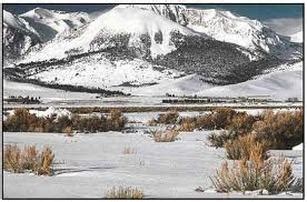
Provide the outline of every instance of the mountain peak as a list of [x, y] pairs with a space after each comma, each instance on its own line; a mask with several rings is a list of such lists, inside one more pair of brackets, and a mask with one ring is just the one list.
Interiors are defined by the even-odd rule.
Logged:
[[186, 25], [187, 23], [183, 11], [187, 9], [187, 7], [183, 5], [163, 4], [154, 4], [150, 5], [146, 4], [128, 4], [124, 5], [120, 5], [116, 7], [123, 8], [132, 7], [146, 10], [153, 11], [155, 14], [160, 15], [170, 20], [180, 24], [182, 25]]

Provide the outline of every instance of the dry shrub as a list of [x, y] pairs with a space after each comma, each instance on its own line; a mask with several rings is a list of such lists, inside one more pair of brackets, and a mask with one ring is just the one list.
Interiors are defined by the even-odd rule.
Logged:
[[143, 191], [137, 188], [129, 187], [125, 187], [119, 186], [121, 187], [113, 187], [106, 193], [105, 198], [112, 199], [143, 199], [144, 195]]
[[21, 173], [25, 171], [30, 171], [36, 173], [34, 174], [43, 175], [52, 175], [52, 169], [51, 169], [54, 159], [54, 155], [52, 151], [49, 147], [45, 147], [41, 152], [38, 151], [35, 146], [25, 146], [23, 150], [22, 150], [16, 145], [7, 145], [6, 147], [5, 145], [4, 156], [4, 169], [7, 171], [17, 173]]
[[270, 194], [274, 194], [289, 190], [295, 181], [292, 171], [292, 163], [287, 160], [276, 162], [271, 159], [263, 161], [257, 161], [253, 160], [249, 161], [243, 160], [233, 162], [232, 166], [225, 162], [223, 163], [221, 168], [217, 170], [216, 174], [211, 180], [213, 184], [218, 192], [223, 192], [242, 191], [240, 192], [260, 190], [262, 191], [267, 190]]
[[265, 141], [270, 149], [290, 149], [294, 146], [300, 144], [303, 140], [304, 131], [303, 130], [303, 110], [293, 112], [281, 112], [275, 113], [272, 111], [267, 111], [262, 114], [261, 121], [257, 121], [253, 126], [253, 128], [256, 133], [259, 140]]
[[[237, 116], [244, 117], [240, 118], [243, 120], [236, 120], [236, 122], [245, 121], [245, 119], [243, 119], [247, 114], [245, 113], [239, 112], [235, 112], [237, 111], [227, 108], [220, 108], [213, 111], [212, 112], [212, 113], [192, 118], [190, 117], [182, 118], [181, 123], [180, 121], [181, 126], [181, 130], [186, 131], [191, 131], [198, 128], [201, 129], [211, 130], [218, 129], [225, 129], [231, 125], [232, 124], [232, 120]], [[244, 123], [240, 125], [244, 126]], [[234, 126], [236, 126], [235, 123]]]
[[226, 129], [234, 132], [238, 135], [246, 134], [247, 133], [251, 131], [254, 123], [257, 121], [257, 118], [253, 116], [249, 115], [245, 112], [241, 112], [233, 116], [229, 123], [226, 127]]
[[21, 166], [21, 150], [16, 146], [18, 145], [7, 145], [6, 147], [5, 145], [4, 156], [4, 170], [12, 172], [19, 173], [23, 171], [23, 169]]
[[169, 111], [169, 112], [161, 114], [159, 114], [157, 119], [153, 119], [149, 121], [149, 125], [166, 124], [176, 124], [177, 122], [179, 117], [179, 113], [176, 111]]
[[268, 149], [266, 145], [262, 142], [257, 141], [255, 135], [251, 134], [246, 135], [238, 137], [238, 138], [232, 141], [229, 141], [224, 145], [228, 159], [237, 160], [246, 160], [255, 159], [256, 157], [262, 160], [266, 159], [268, 157], [267, 154]]
[[69, 127], [66, 127], [63, 131], [63, 133], [67, 134], [66, 135], [66, 136], [71, 137], [73, 137], [72, 130], [72, 128], [68, 126]]
[[29, 113], [30, 112], [26, 109], [22, 108], [15, 110], [13, 115], [9, 115], [7, 119], [3, 122], [5, 132], [6, 131], [19, 132], [24, 132], [38, 130], [38, 128], [42, 128], [43, 126], [42, 120], [38, 118], [34, 115]]
[[126, 117], [118, 110], [112, 110], [106, 117], [102, 115], [101, 117], [96, 116], [92, 116], [84, 118], [76, 115], [72, 117], [64, 116], [59, 117], [53, 116], [44, 118], [42, 117], [36, 117], [36, 115], [32, 114], [31, 115], [27, 109], [21, 108], [23, 109], [17, 109], [14, 114], [9, 116], [3, 123], [4, 127], [3, 126], [4, 131], [17, 132], [55, 132], [71, 134], [70, 130], [77, 130], [81, 132], [103, 132], [112, 130], [114, 131], [118, 131], [122, 130], [127, 122]]
[[38, 162], [38, 166], [37, 171], [38, 175], [52, 175], [52, 171], [51, 167], [55, 156], [52, 151], [49, 147], [45, 147], [41, 153], [39, 155]]
[[118, 131], [122, 130], [127, 122], [128, 121], [126, 117], [122, 114], [120, 110], [116, 109], [113, 109], [109, 114], [107, 117], [106, 122], [107, 120], [106, 124], [107, 130]]
[[72, 122], [73, 120], [73, 128], [81, 132], [90, 132], [92, 133], [100, 131], [102, 132], [107, 131], [107, 126], [106, 122], [107, 122], [105, 117], [103, 116], [99, 117], [95, 115], [93, 116], [88, 117], [84, 118], [80, 118], [79, 116], [74, 116]]
[[164, 131], [154, 131], [152, 132], [152, 136], [155, 142], [175, 142], [173, 141], [177, 140], [177, 136], [179, 135], [179, 132], [175, 130], [168, 130]]
[[[234, 141], [241, 136], [246, 136], [247, 134], [254, 133], [256, 134], [256, 138], [258, 142], [263, 142], [270, 149], [290, 149], [294, 146], [300, 144], [303, 140], [303, 111], [289, 112], [281, 112], [275, 113], [271, 110], [267, 110], [259, 117], [254, 117], [241, 112], [236, 114], [230, 113], [232, 117], [231, 119], [225, 119], [224, 114], [225, 116], [225, 112], [224, 112], [217, 116], [224, 117], [222, 123], [229, 122], [226, 126], [227, 132], [223, 132], [219, 134], [213, 133], [208, 136], [208, 140], [211, 142], [212, 146], [219, 147], [223, 147], [229, 141], [233, 142]], [[202, 119], [204, 120], [208, 119], [203, 117]], [[206, 120], [205, 123], [209, 123]]]
[[[23, 170], [33, 170], [31, 171], [37, 170], [38, 164], [38, 158], [39, 152], [34, 145], [29, 145], [31, 146], [25, 146], [23, 151], [22, 151], [20, 160], [22, 161], [21, 166]], [[16, 149], [18, 148], [13, 148]]]
[[233, 131], [221, 130], [222, 131], [217, 131], [210, 133], [207, 139], [208, 139], [211, 144], [211, 146], [213, 146], [217, 148], [220, 147], [224, 147], [224, 145], [228, 142], [237, 138], [237, 134], [234, 132]]
[[134, 148], [130, 147], [125, 147], [123, 151], [121, 152], [124, 154], [136, 154], [137, 152], [138, 151]]
[[182, 131], [185, 131], [190, 132], [197, 128], [197, 118], [195, 117], [184, 117], [186, 118], [182, 118], [180, 125], [180, 129], [178, 130]]
[[213, 120], [211, 120], [214, 124], [214, 129], [225, 129], [228, 125], [234, 116], [238, 114], [236, 111], [228, 108], [221, 108], [214, 111], [210, 118]]

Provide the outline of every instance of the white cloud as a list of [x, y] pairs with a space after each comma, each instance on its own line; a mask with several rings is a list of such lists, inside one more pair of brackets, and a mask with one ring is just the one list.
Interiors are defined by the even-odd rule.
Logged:
[[303, 19], [301, 18], [278, 18], [276, 19], [271, 19], [264, 22], [267, 25], [276, 32], [282, 35], [289, 36], [294, 34], [303, 30]]

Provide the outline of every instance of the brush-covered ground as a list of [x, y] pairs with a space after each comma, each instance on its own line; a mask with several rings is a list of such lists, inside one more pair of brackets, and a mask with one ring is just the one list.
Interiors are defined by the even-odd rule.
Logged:
[[[104, 198], [109, 190], [113, 187], [136, 187], [143, 191], [144, 198], [303, 198], [303, 193], [284, 192], [272, 195], [262, 194], [257, 191], [222, 193], [216, 192], [210, 179], [226, 159], [226, 154], [223, 148], [215, 148], [210, 146], [207, 137], [213, 131], [206, 131], [180, 132], [175, 142], [154, 142], [151, 131], [165, 126], [149, 126], [148, 121], [158, 116], [158, 112], [150, 113], [124, 113], [129, 120], [122, 132], [75, 133], [70, 137], [63, 133], [14, 132], [4, 132], [4, 145], [17, 145], [22, 148], [26, 145], [34, 145], [39, 149], [47, 145], [51, 148], [55, 155], [52, 176], [38, 175], [29, 172], [21, 173], [4, 172], [4, 198]], [[292, 160], [294, 177], [302, 178], [303, 168], [302, 150], [269, 150], [270, 156], [282, 156]], [[180, 116], [194, 116], [201, 112], [180, 112]], [[259, 110], [249, 110], [248, 114], [258, 114]]]

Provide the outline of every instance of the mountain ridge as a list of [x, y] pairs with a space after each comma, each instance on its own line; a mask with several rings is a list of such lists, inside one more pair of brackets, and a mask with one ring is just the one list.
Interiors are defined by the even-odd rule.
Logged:
[[[52, 84], [84, 86], [88, 88], [120, 89], [122, 87], [137, 87], [156, 84], [175, 80], [182, 77], [196, 74], [202, 78], [192, 81], [207, 83], [203, 85], [226, 85], [244, 82], [270, 71], [283, 64], [302, 60], [302, 44], [294, 43], [279, 35], [257, 21], [233, 14], [231, 12], [208, 9], [202, 10], [173, 5], [119, 5], [102, 14], [94, 19], [90, 19], [89, 15], [81, 12], [74, 12], [48, 11], [38, 8], [16, 17], [25, 21], [30, 18], [34, 21], [28, 25], [33, 28], [33, 23], [38, 23], [53, 27], [53, 23], [60, 21], [56, 36], [44, 41], [38, 39], [37, 44], [28, 47], [26, 52], [15, 64], [11, 64], [10, 68], [4, 69], [4, 73], [7, 78], [45, 82]], [[75, 26], [62, 26], [68, 16], [75, 22]], [[83, 23], [79, 21], [82, 16], [88, 17]], [[236, 41], [231, 40], [233, 35], [240, 38]], [[217, 30], [223, 30], [222, 35], [217, 35]], [[248, 43], [241, 40], [245, 36]], [[94, 82], [85, 82], [81, 81], [96, 81]], [[250, 34], [245, 35], [245, 31]]]

